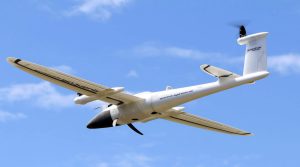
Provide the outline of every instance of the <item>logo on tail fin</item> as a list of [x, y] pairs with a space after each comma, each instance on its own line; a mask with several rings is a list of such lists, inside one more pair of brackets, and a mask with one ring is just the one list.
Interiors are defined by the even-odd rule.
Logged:
[[247, 50], [247, 52], [252, 51], [260, 50], [261, 49], [260, 45], [259, 47], [255, 47]]

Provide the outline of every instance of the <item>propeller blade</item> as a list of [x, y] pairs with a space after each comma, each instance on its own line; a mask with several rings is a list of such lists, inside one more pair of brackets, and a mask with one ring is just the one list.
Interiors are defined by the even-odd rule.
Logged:
[[114, 120], [112, 125], [113, 125], [114, 128], [117, 124], [118, 119], [116, 119]]
[[243, 37], [247, 35], [246, 28], [245, 28], [250, 22], [250, 20], [243, 20], [239, 21], [231, 22], [227, 25], [233, 26], [231, 27], [238, 28], [239, 30], [239, 37]]
[[240, 28], [241, 25], [246, 26], [248, 26], [251, 22], [251, 20], [235, 20], [237, 21], [232, 21], [227, 23], [227, 25], [232, 26], [230, 27]]
[[137, 129], [130, 123], [128, 124], [127, 124], [132, 130], [141, 135], [143, 135], [143, 133], [142, 133]]
[[239, 28], [239, 36], [242, 37], [246, 36], [247, 35], [246, 30], [244, 25], [241, 25]]

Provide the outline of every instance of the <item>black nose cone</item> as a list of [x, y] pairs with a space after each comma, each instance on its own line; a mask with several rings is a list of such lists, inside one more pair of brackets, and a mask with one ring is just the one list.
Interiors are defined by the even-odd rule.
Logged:
[[113, 121], [111, 116], [110, 111], [104, 111], [100, 113], [96, 116], [88, 123], [87, 128], [91, 129], [102, 128], [112, 127]]

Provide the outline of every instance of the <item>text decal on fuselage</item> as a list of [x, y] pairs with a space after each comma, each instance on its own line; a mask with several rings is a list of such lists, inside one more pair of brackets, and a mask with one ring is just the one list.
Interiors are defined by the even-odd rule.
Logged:
[[160, 98], [160, 100], [163, 100], [169, 98], [178, 96], [186, 94], [191, 93], [194, 91], [192, 90], [188, 91], [183, 92], [170, 95], [163, 97]]

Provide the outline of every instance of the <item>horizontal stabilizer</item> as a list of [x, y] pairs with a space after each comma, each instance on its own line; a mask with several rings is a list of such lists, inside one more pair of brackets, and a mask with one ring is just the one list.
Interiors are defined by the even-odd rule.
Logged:
[[217, 78], [236, 78], [241, 76], [239, 75], [234, 73], [220, 68], [212, 66], [207, 64], [204, 64], [199, 67], [204, 71], [204, 72]]

